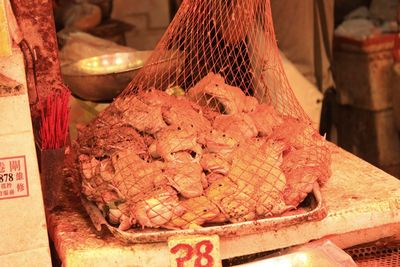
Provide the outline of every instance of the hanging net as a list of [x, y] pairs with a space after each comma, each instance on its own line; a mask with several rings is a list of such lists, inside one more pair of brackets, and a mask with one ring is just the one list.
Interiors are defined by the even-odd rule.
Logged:
[[89, 200], [96, 204], [110, 223], [124, 230], [134, 227], [148, 227], [172, 229], [181, 229], [204, 226], [214, 223], [233, 223], [278, 216], [297, 207], [317, 183], [322, 184], [330, 177], [330, 153], [324, 140], [312, 127], [309, 119], [300, 106], [289, 85], [283, 69], [276, 43], [268, 0], [185, 0], [146, 65], [117, 99], [90, 124], [81, 130], [78, 140], [79, 161], [83, 194]]

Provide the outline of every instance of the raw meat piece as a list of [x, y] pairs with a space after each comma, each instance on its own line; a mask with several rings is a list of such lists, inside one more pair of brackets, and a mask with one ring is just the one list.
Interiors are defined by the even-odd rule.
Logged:
[[257, 128], [252, 119], [248, 114], [244, 113], [237, 113], [230, 115], [221, 115], [215, 118], [213, 125], [214, 129], [219, 130], [231, 136], [239, 142], [257, 136], [258, 132]]
[[153, 157], [160, 157], [167, 161], [175, 161], [174, 153], [182, 151], [192, 151], [201, 156], [202, 152], [201, 146], [197, 142], [198, 138], [198, 134], [193, 128], [181, 126], [171, 125], [157, 133], [156, 138], [154, 142], [150, 147], [150, 152]]
[[230, 168], [230, 164], [220, 156], [217, 155], [219, 154], [211, 153], [204, 153], [200, 161], [200, 165], [201, 165], [203, 169], [209, 172], [219, 173], [225, 175], [227, 174]]
[[148, 105], [136, 97], [127, 97], [114, 102], [115, 107], [122, 113], [121, 122], [129, 125], [133, 127], [139, 131], [151, 134], [155, 134], [156, 133], [163, 128], [167, 126], [162, 117], [161, 106]]
[[217, 216], [220, 222], [226, 220], [226, 216], [222, 215], [218, 207], [210, 201], [204, 196], [201, 196], [193, 198], [184, 200], [179, 203], [185, 210], [185, 211], [182, 215], [174, 214], [171, 220], [165, 225], [163, 227], [170, 229], [178, 229], [197, 228], [209, 221], [216, 220]]
[[171, 162], [167, 164], [167, 168], [165, 171], [169, 178], [169, 184], [177, 190], [183, 197], [190, 198], [197, 197], [203, 194], [203, 185], [206, 179], [201, 167], [198, 163], [183, 163]]
[[178, 197], [175, 191], [171, 187], [165, 186], [149, 193], [140, 201], [135, 205], [134, 210], [135, 217], [138, 223], [143, 227], [150, 227], [157, 228], [169, 222], [174, 214], [182, 215], [186, 210], [179, 204]]
[[238, 141], [228, 134], [218, 130], [211, 130], [211, 131], [204, 136], [203, 136], [206, 149], [207, 152], [216, 154], [227, 160], [228, 160], [229, 156], [234, 150], [238, 145]]
[[283, 123], [283, 120], [281, 116], [272, 106], [265, 104], [261, 104], [256, 107], [256, 108], [254, 112], [249, 113], [258, 131], [258, 135], [261, 136], [268, 136], [272, 134], [274, 128], [279, 125]]
[[290, 146], [296, 149], [301, 149], [301, 148], [314, 145], [317, 142], [321, 142], [322, 138], [316, 130], [307, 122], [301, 120], [285, 116], [283, 122], [279, 126], [275, 127], [273, 133], [268, 137], [271, 139], [281, 141]]
[[281, 167], [287, 178], [287, 187], [285, 190], [285, 203], [289, 205], [297, 206], [312, 190], [315, 183], [318, 182], [321, 184], [325, 182], [330, 175], [330, 154], [328, 148], [324, 146], [318, 146], [314, 145], [297, 150], [290, 151], [284, 158], [283, 163]]
[[192, 88], [188, 92], [188, 96], [193, 100], [201, 105], [212, 106], [217, 110], [224, 114], [232, 114], [240, 112], [249, 112], [253, 111], [258, 103], [258, 101], [253, 97], [246, 96], [240, 88], [232, 86], [225, 84], [225, 82], [221, 75], [215, 74], [211, 72], [201, 80]]

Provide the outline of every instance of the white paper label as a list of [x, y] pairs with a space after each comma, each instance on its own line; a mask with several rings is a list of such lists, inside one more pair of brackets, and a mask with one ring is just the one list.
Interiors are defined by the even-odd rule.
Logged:
[[24, 197], [29, 196], [28, 179], [27, 175], [26, 160], [26, 156], [16, 156], [14, 157], [0, 158], [0, 200], [14, 198]]

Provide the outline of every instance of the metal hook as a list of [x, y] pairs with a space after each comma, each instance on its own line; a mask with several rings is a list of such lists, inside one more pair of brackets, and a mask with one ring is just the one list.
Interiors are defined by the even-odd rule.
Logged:
[[[32, 73], [34, 81], [34, 89], [36, 94], [36, 98], [34, 102], [30, 105], [35, 105], [39, 103], [39, 94], [37, 88], [37, 82], [36, 67], [37, 57], [36, 48], [32, 49], [26, 39], [22, 39], [20, 43], [20, 48], [23, 54], [26, 67], [25, 73], [27, 81], [28, 93], [31, 91], [29, 87], [30, 84], [29, 79], [29, 64], [31, 61], [32, 67]], [[30, 56], [30, 61], [29, 59]]]

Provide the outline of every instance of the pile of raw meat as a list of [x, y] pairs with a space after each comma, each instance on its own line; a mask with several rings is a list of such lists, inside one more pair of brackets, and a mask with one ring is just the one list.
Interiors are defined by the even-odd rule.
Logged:
[[277, 216], [298, 206], [317, 183], [324, 183], [330, 177], [330, 153], [322, 137], [306, 122], [279, 113], [270, 105], [258, 103], [256, 98], [245, 95], [240, 88], [227, 85], [219, 74], [210, 73], [182, 96], [173, 96], [155, 89], [143, 93], [118, 97], [107, 111], [99, 116], [95, 121], [81, 130], [79, 140], [79, 159], [83, 194], [97, 205], [111, 224], [118, 225], [122, 231], [135, 226], [174, 229], [193, 228], [212, 223], [239, 222]]

